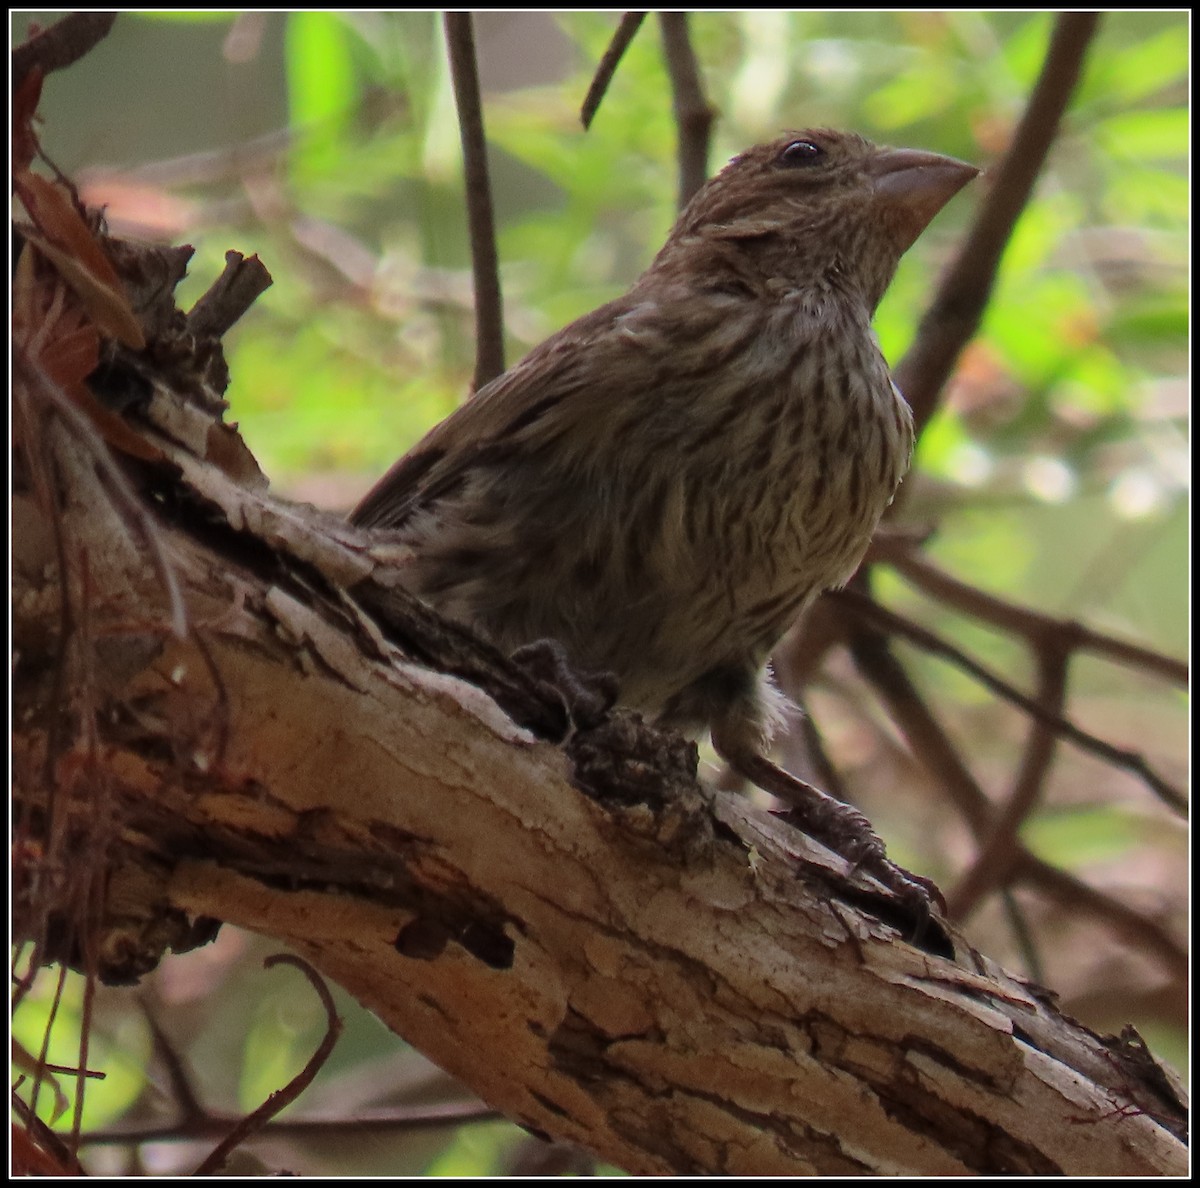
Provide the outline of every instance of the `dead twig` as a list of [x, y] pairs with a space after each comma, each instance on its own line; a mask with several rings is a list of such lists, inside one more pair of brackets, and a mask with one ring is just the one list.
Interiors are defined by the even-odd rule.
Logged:
[[486, 144], [471, 13], [466, 12], [446, 12], [443, 17], [462, 144], [475, 299], [476, 357], [474, 389], [478, 390], [505, 370], [502, 302], [493, 208], [487, 162]]
[[581, 108], [580, 119], [585, 130], [589, 129], [622, 57], [646, 17], [647, 12], [627, 12], [622, 16], [613, 37], [601, 58]]
[[894, 550], [887, 543], [879, 560], [884, 561], [925, 594], [979, 621], [1020, 636], [1035, 645], [1045, 637], [1068, 641], [1073, 650], [1084, 651], [1160, 677], [1181, 688], [1189, 686], [1189, 667], [1186, 662], [1145, 647], [1105, 634], [1076, 621], [1056, 618], [1006, 600], [962, 581], [941, 569], [907, 544]]
[[1059, 737], [1069, 739], [1080, 748], [1139, 778], [1166, 804], [1178, 813], [1186, 814], [1188, 803], [1186, 795], [1152, 769], [1140, 753], [1116, 746], [1076, 726], [1068, 720], [1047, 711], [1037, 700], [1026, 695], [954, 646], [927, 629], [880, 605], [858, 591], [848, 589], [833, 593], [833, 597], [888, 631], [906, 639], [923, 650], [949, 661], [1000, 697], [1016, 706]]
[[224, 1140], [215, 1147], [196, 1169], [195, 1175], [212, 1175], [220, 1171], [232, 1151], [295, 1100], [306, 1089], [329, 1058], [343, 1028], [330, 992], [324, 981], [308, 963], [290, 954], [278, 954], [264, 960], [264, 966], [269, 969], [279, 964], [289, 964], [300, 970], [314, 988], [326, 1011], [327, 1023], [326, 1033], [317, 1049], [302, 1070], [283, 1088], [271, 1094], [262, 1105], [240, 1120]]
[[1134, 951], [1154, 954], [1172, 979], [1186, 985], [1190, 970], [1189, 954], [1156, 919], [1124, 900], [1091, 886], [1076, 876], [1023, 850], [1013, 873], [1015, 878], [1053, 900], [1065, 910], [1077, 915], [1090, 916], [1106, 925]]
[[663, 12], [659, 14], [666, 62], [672, 86], [673, 106], [679, 137], [679, 185], [678, 206], [681, 210], [707, 179], [711, 129], [717, 114], [705, 97], [699, 65], [690, 39], [687, 12]]
[[[432, 1130], [501, 1118], [500, 1112], [476, 1100], [409, 1107], [396, 1107], [383, 1111], [361, 1113], [351, 1117], [271, 1119], [255, 1132], [266, 1135], [305, 1138], [375, 1134], [390, 1134], [418, 1130]], [[194, 1118], [156, 1126], [123, 1129], [104, 1129], [82, 1133], [81, 1145], [133, 1146], [150, 1142], [187, 1142], [224, 1135], [237, 1120], [224, 1115], [205, 1113]]]
[[[1009, 872], [1019, 856], [1018, 832], [1021, 826], [1040, 803], [1057, 748], [1058, 733], [1044, 722], [1033, 721], [1012, 793], [998, 815], [990, 835], [981, 847], [972, 865], [960, 879], [954, 890], [955, 910], [966, 915], [991, 888], [1007, 884]], [[1062, 721], [1065, 707], [1070, 651], [1058, 648], [1038, 653], [1039, 683], [1037, 701], [1049, 715]]]
[[1083, 60], [1100, 21], [1098, 12], [1066, 12], [1059, 14], [1042, 69], [1004, 159], [993, 172], [991, 188], [982, 203], [974, 223], [921, 322], [912, 345], [894, 371], [894, 379], [913, 410], [918, 433], [924, 428], [935, 410], [939, 393], [950, 375], [958, 355], [976, 331], [991, 294], [1004, 248], [1041, 172], [1081, 72]]

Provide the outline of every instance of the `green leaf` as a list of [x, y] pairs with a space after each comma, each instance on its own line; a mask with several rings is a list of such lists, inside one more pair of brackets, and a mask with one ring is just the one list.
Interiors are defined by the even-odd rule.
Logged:
[[1129, 111], [1113, 116], [1099, 124], [1096, 131], [1102, 148], [1115, 157], [1139, 163], [1158, 160], [1187, 160], [1190, 144], [1190, 114], [1184, 107], [1162, 110]]
[[1097, 72], [1103, 82], [1098, 94], [1089, 94], [1088, 100], [1097, 99], [1107, 104], [1130, 104], [1143, 101], [1186, 80], [1190, 61], [1190, 40], [1186, 21], [1181, 21], [1131, 45], [1125, 45], [1112, 55], [1106, 69]]
[[352, 46], [355, 37], [349, 25], [338, 14], [311, 10], [288, 14], [285, 43], [290, 123], [301, 135], [297, 152], [293, 154], [292, 164], [302, 177], [337, 169], [339, 142], [343, 139], [358, 97], [357, 73]]
[[[104, 1075], [87, 1078], [82, 1084], [84, 1129], [104, 1128], [122, 1116], [144, 1090], [151, 1043], [144, 1021], [136, 1015], [105, 1015], [94, 1017], [87, 1050], [87, 1067]], [[12, 1019], [12, 1036], [30, 1055], [40, 1053], [46, 1028], [51, 1027], [46, 1060], [67, 1069], [79, 1066], [82, 1017], [83, 977], [69, 972], [59, 1004], [54, 1010], [54, 993], [59, 974], [55, 967], [40, 970], [33, 990], [24, 998]], [[38, 1095], [38, 1115], [59, 1130], [70, 1130], [74, 1120], [72, 1107], [56, 1115], [54, 1090], [45, 1087]], [[72, 1103], [81, 1086], [78, 1078], [61, 1071], [54, 1078]]]
[[425, 1176], [471, 1178], [494, 1175], [503, 1164], [504, 1157], [520, 1142], [521, 1132], [511, 1123], [498, 1121], [478, 1123], [461, 1127], [450, 1144], [425, 1170]]
[[1145, 821], [1123, 808], [1112, 806], [1080, 806], [1054, 811], [1044, 811], [1027, 821], [1020, 830], [1021, 838], [1037, 856], [1056, 865], [1076, 870], [1091, 864], [1119, 858], [1137, 844], [1144, 830]]

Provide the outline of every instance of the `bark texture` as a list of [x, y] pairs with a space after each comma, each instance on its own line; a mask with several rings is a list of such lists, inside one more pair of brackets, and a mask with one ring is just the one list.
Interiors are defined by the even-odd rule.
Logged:
[[[635, 1174], [1185, 1174], [1184, 1115], [1177, 1088], [1134, 1036], [1100, 1038], [1057, 1011], [1051, 994], [1004, 973], [938, 921], [916, 922], [884, 891], [771, 815], [697, 781], [695, 748], [617, 712], [592, 727], [573, 725], [568, 697], [394, 590], [387, 546], [313, 510], [273, 501], [235, 434], [220, 423], [219, 391], [183, 390], [152, 369], [116, 361], [108, 392], [139, 377], [134, 399], [110, 400], [149, 449], [118, 464], [90, 421], [73, 413], [35, 368], [17, 366], [23, 461], [14, 516], [14, 789], [20, 833], [15, 928], [50, 960], [68, 960], [128, 982], [224, 920], [282, 940], [497, 1108], [533, 1131], [578, 1143]], [[87, 913], [65, 892], [73, 860], [97, 877]], [[27, 855], [51, 856], [54, 872]]]

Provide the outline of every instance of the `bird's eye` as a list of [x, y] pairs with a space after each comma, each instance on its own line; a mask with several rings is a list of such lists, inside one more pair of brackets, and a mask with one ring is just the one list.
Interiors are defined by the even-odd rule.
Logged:
[[805, 140], [798, 140], [790, 143], [781, 152], [778, 159], [780, 165], [788, 167], [806, 167], [817, 163], [826, 156], [825, 150], [815, 143]]

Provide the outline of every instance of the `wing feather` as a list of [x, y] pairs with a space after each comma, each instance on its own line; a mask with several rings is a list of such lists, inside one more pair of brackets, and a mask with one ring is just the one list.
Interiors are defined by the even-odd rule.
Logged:
[[581, 419], [603, 418], [606, 402], [613, 403], [608, 377], [618, 368], [628, 369], [631, 355], [647, 352], [638, 335], [622, 334], [617, 324], [640, 309], [631, 293], [582, 317], [546, 340], [515, 366], [488, 384], [433, 429], [389, 470], [351, 513], [350, 521], [363, 527], [402, 528], [414, 515], [433, 506], [445, 493], [458, 487], [477, 466], [496, 463], [508, 450], [559, 437]]

